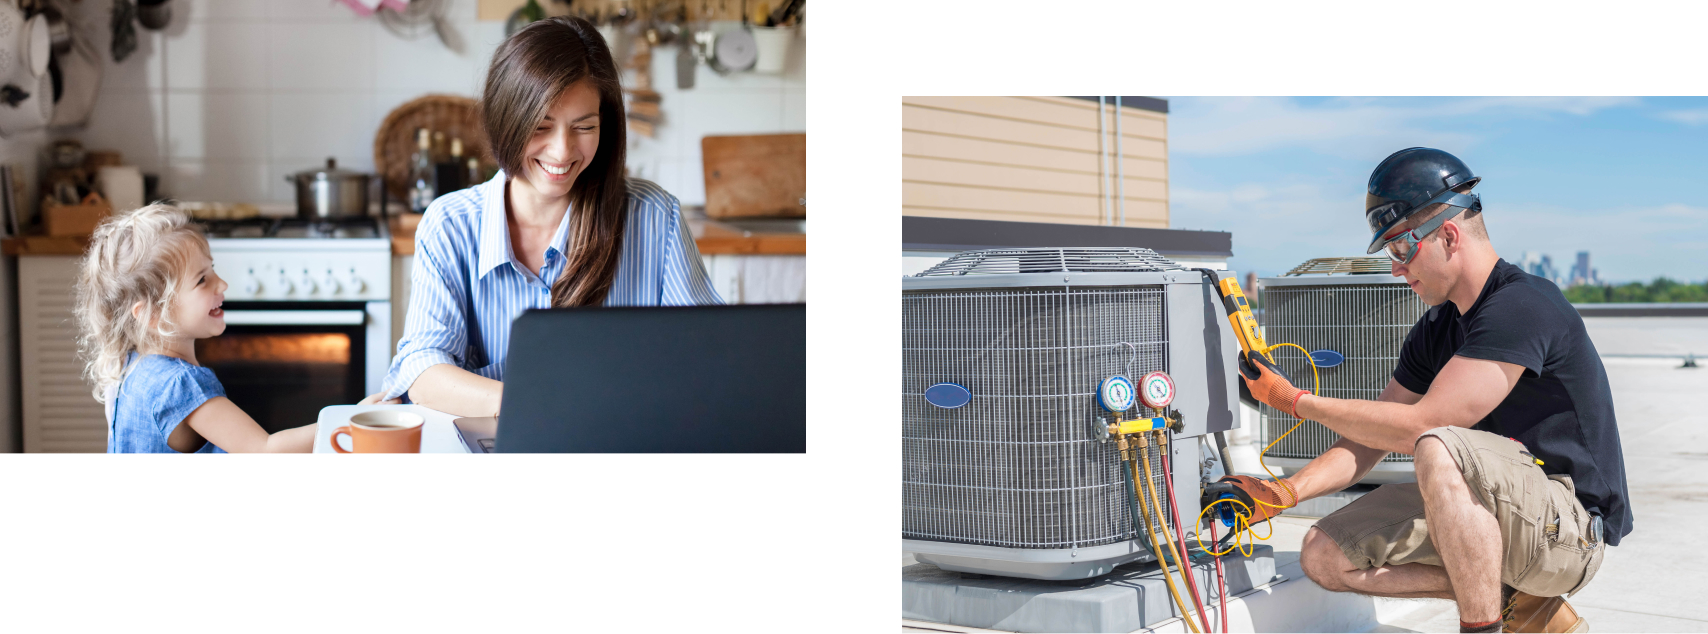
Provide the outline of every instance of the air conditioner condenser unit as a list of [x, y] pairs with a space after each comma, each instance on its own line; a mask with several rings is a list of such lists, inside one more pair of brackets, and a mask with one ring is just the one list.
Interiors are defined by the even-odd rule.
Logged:
[[[1133, 528], [1118, 449], [1096, 432], [1104, 414], [1093, 395], [1104, 380], [1117, 374], [1136, 379], [1155, 370], [1168, 373], [1176, 387], [1172, 408], [1184, 423], [1166, 458], [1151, 452], [1152, 483], [1163, 491], [1164, 469], [1172, 469], [1176, 507], [1183, 522], [1197, 518], [1201, 478], [1198, 436], [1236, 425], [1235, 340], [1215, 291], [1200, 274], [1140, 248], [986, 250], [961, 253], [903, 282], [903, 383], [902, 387], [903, 501], [903, 551], [947, 570], [1039, 579], [1081, 579], [1106, 574], [1119, 564], [1151, 558]], [[1152, 510], [1145, 520], [1167, 522], [1176, 534], [1195, 535], [1195, 526], [1176, 527]]]

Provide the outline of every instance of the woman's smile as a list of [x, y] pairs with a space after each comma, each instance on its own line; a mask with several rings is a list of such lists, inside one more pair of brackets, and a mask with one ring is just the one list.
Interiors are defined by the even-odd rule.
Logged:
[[536, 164], [545, 172], [545, 179], [550, 182], [560, 182], [572, 179], [574, 175], [572, 171], [575, 165], [574, 163], [562, 164], [549, 163], [539, 159], [535, 159]]

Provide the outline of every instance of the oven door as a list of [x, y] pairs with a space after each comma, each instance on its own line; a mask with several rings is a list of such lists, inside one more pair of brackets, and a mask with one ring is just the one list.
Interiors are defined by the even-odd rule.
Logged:
[[365, 396], [370, 315], [362, 302], [230, 302], [223, 304], [227, 326], [222, 336], [196, 341], [196, 358], [216, 375], [230, 399], [270, 433], [315, 423], [322, 407], [353, 404]]

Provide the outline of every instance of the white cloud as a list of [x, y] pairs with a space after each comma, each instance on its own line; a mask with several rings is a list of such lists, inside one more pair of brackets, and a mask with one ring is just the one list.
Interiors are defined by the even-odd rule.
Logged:
[[1708, 109], [1692, 109], [1688, 110], [1682, 110], [1664, 111], [1655, 115], [1661, 119], [1676, 122], [1691, 126], [1696, 126], [1708, 123]]
[[1171, 100], [1170, 150], [1177, 153], [1210, 156], [1240, 155], [1287, 147], [1303, 147], [1334, 156], [1364, 159], [1383, 156], [1394, 148], [1421, 145], [1461, 151], [1474, 145], [1478, 139], [1473, 135], [1440, 127], [1444, 118], [1499, 111], [1521, 116], [1559, 113], [1580, 116], [1608, 108], [1636, 104], [1638, 99], [1622, 97], [1507, 97], [1461, 98], [1424, 101], [1366, 98], [1337, 98], [1306, 106], [1291, 98], [1271, 97], [1242, 98], [1176, 98]]
[[1361, 190], [1339, 191], [1330, 196], [1320, 184], [1295, 182], [1271, 184], [1247, 182], [1225, 191], [1212, 191], [1176, 188], [1171, 193], [1170, 203], [1173, 228], [1217, 230], [1232, 232], [1234, 256], [1229, 264], [1238, 271], [1254, 271], [1263, 276], [1277, 275], [1310, 258], [1336, 256], [1361, 255], [1368, 236], [1363, 231]]

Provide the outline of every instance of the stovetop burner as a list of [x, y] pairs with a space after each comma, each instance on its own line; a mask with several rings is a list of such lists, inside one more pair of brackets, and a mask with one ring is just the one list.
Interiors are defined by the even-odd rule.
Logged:
[[365, 217], [317, 221], [308, 221], [292, 217], [284, 218], [256, 217], [238, 220], [197, 220], [208, 238], [284, 238], [307, 239], [372, 239], [381, 237], [377, 218]]

